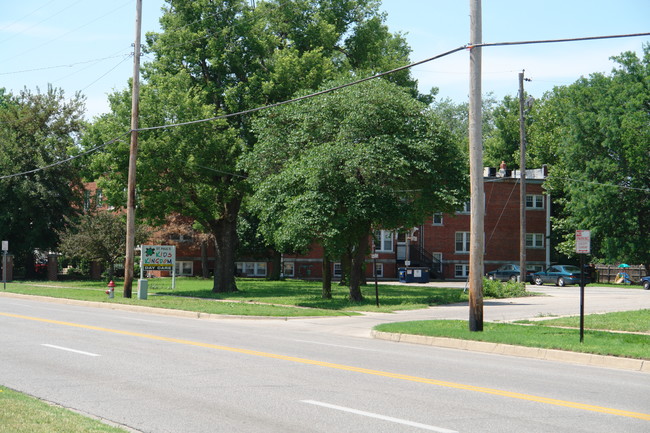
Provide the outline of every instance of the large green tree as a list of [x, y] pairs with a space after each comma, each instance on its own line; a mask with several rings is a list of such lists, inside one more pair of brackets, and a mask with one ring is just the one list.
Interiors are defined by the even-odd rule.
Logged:
[[[28, 275], [33, 272], [33, 252], [38, 249], [46, 251], [55, 250], [58, 243], [57, 231], [64, 227], [66, 217], [75, 213], [75, 209], [79, 209], [79, 179], [78, 172], [73, 163], [53, 165], [66, 159], [76, 152], [79, 135], [83, 129], [84, 100], [79, 94], [67, 101], [62, 90], [49, 87], [45, 92], [24, 90], [15, 95], [0, 91], [0, 178], [0, 202], [2, 206], [0, 213], [0, 238], [8, 240], [12, 252], [18, 257], [18, 263], [25, 265]], [[10, 175], [24, 172], [30, 172], [16, 177]], [[52, 166], [44, 170], [38, 170], [47, 166]]]
[[[147, 35], [148, 51], [154, 58], [145, 65], [140, 107], [142, 127], [153, 126], [229, 114], [288, 99], [300, 89], [315, 89], [324, 81], [343, 72], [355, 71], [358, 75], [369, 74], [407, 63], [409, 49], [401, 37], [389, 33], [375, 0], [273, 0], [258, 2], [254, 9], [245, 0], [169, 0], [161, 19], [162, 33]], [[141, 133], [138, 166], [138, 215], [152, 218], [175, 212], [193, 218], [214, 235], [217, 254], [213, 291], [235, 291], [234, 264], [237, 240], [236, 223], [243, 200], [247, 193], [246, 174], [238, 165], [239, 159], [254, 147], [256, 140], [250, 128], [251, 115], [230, 117], [225, 120]], [[127, 143], [117, 143], [96, 159], [95, 172], [104, 175], [104, 188], [115, 206], [124, 202], [123, 191], [126, 177]], [[97, 130], [90, 141], [94, 144], [128, 128], [130, 94], [126, 91], [111, 95], [112, 113], [97, 121]], [[390, 78], [417, 93], [407, 70]]]
[[323, 245], [326, 258], [338, 258], [347, 253], [351, 255], [350, 299], [357, 301], [362, 299], [360, 288], [371, 235], [374, 229], [395, 229], [418, 225], [435, 211], [448, 212], [458, 208], [466, 197], [467, 185], [464, 160], [459, 158], [449, 130], [405, 89], [382, 80], [377, 80], [274, 110], [254, 123], [259, 141], [246, 162], [255, 190], [252, 202], [260, 217], [260, 224], [266, 237], [282, 251], [306, 250], [313, 241]]
[[645, 44], [642, 59], [630, 51], [613, 58], [619, 64], [610, 75], [596, 73], [569, 86], [556, 88], [545, 100], [545, 107], [532, 132], [539, 142], [531, 141], [533, 157], [553, 163], [549, 186], [560, 199], [556, 203], [561, 211], [555, 221], [555, 228], [565, 235], [566, 241], [559, 245], [559, 250], [568, 255], [573, 251], [573, 233], [578, 229], [590, 229], [592, 233], [592, 249], [594, 258], [608, 262], [628, 262], [645, 264], [650, 270], [650, 246], [647, 241], [650, 224], [650, 172], [647, 165], [650, 160], [650, 44]]

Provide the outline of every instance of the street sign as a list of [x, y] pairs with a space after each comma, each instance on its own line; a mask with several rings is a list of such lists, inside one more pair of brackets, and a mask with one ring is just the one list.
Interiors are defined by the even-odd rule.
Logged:
[[8, 251], [8, 241], [4, 240], [6, 241], [2, 241], [2, 251]]
[[576, 253], [581, 254], [590, 254], [590, 230], [576, 230], [575, 237], [576, 249]]

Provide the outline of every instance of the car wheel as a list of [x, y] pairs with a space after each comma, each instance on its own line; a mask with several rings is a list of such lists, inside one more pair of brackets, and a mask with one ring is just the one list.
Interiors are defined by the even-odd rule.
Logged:
[[511, 275], [509, 279], [510, 281], [515, 282], [517, 281], [517, 276], [515, 275]]
[[541, 277], [536, 277], [535, 276], [534, 281], [536, 285], [541, 285], [539, 286], [543, 285], [543, 282]]
[[644, 289], [646, 290], [650, 290], [650, 281], [644, 281], [643, 286]]
[[566, 284], [564, 278], [560, 277], [561, 278], [558, 278], [557, 282], [557, 286], [562, 287], [564, 287]]

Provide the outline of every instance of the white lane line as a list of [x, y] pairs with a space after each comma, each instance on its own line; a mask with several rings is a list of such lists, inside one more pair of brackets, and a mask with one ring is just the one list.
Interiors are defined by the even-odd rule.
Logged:
[[73, 349], [54, 345], [46, 344], [42, 344], [42, 346], [71, 352], [88, 356], [96, 357], [101, 356], [101, 355], [83, 351]]
[[456, 431], [437, 427], [419, 423], [401, 419], [368, 412], [358, 410], [354, 409], [330, 404], [311, 400], [301, 400], [301, 402], [319, 406], [351, 413], [396, 423], [431, 431], [442, 433], [459, 433]]
[[315, 342], [317, 341], [303, 340], [295, 339], [292, 341], [320, 345], [342, 348], [352, 349], [364, 351], [377, 352], [384, 352], [381, 350], [373, 349], [361, 348], [352, 346], [333, 344], [329, 343]]

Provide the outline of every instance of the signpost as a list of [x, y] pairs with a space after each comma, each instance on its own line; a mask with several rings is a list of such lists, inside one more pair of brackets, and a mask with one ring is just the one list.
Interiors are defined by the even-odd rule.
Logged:
[[590, 230], [577, 230], [575, 234], [576, 251], [580, 256], [580, 342], [582, 343], [584, 339], [584, 291], [585, 287], [584, 268], [584, 258], [586, 254], [590, 254]]
[[379, 256], [379, 254], [375, 253], [371, 253], [371, 257], [373, 260], [373, 271], [375, 288], [376, 302], [376, 306], [379, 307], [379, 298], [378, 289], [377, 270], [376, 261]]
[[175, 246], [167, 245], [142, 245], [141, 250], [141, 279], [143, 279], [145, 271], [157, 270], [168, 271], [172, 273], [172, 289], [175, 289], [175, 269], [176, 255]]
[[8, 242], [9, 241], [2, 241], [3, 260], [2, 267], [2, 271], [3, 289], [6, 290], [6, 279], [7, 271], [6, 273], [7, 264]]

